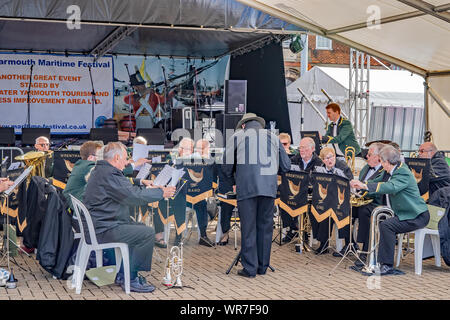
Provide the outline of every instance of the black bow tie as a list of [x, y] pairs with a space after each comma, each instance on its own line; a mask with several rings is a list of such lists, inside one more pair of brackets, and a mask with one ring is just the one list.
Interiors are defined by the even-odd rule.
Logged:
[[371, 170], [375, 170], [377, 168], [373, 167], [370, 167], [369, 165], [369, 172]]

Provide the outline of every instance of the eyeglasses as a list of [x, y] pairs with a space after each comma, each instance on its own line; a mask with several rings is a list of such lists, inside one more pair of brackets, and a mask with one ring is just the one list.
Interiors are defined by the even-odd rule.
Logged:
[[419, 149], [418, 152], [420, 153], [431, 152], [432, 150]]
[[42, 147], [51, 145], [48, 143], [39, 143], [41, 144], [36, 144], [41, 146], [42, 146]]
[[331, 155], [326, 157], [325, 156], [324, 160], [330, 160], [336, 157], [333, 155]]

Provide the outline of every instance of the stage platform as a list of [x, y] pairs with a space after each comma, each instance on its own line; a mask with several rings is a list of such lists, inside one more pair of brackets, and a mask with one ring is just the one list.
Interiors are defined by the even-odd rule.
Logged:
[[[399, 267], [406, 275], [383, 276], [378, 284], [374, 282], [373, 290], [368, 288], [367, 277], [349, 269], [351, 262], [342, 263], [333, 274], [329, 275], [330, 271], [340, 260], [330, 254], [318, 256], [311, 252], [301, 254], [295, 253], [293, 244], [288, 244], [281, 247], [274, 243], [272, 247], [271, 265], [277, 270], [273, 273], [269, 270], [266, 275], [250, 279], [241, 277], [236, 274], [241, 265], [234, 267], [229, 275], [224, 274], [235, 256], [233, 233], [228, 245], [214, 249], [198, 245], [195, 240], [198, 235], [194, 232], [184, 248], [184, 268], [182, 280], [184, 285], [194, 288], [168, 289], [161, 284], [164, 272], [164, 262], [158, 261], [157, 256], [165, 258], [166, 249], [155, 248], [152, 271], [141, 273], [157, 288], [152, 294], [132, 293], [128, 295], [117, 285], [98, 287], [88, 280], [84, 281], [81, 294], [76, 296], [74, 289], [69, 289], [65, 280], [56, 280], [38, 265], [34, 255], [30, 258], [21, 253], [16, 259], [21, 266], [31, 269], [31, 273], [23, 271], [12, 264], [18, 283], [17, 289], [0, 288], [0, 300], [40, 300], [44, 299], [59, 300], [243, 300], [251, 299], [262, 300], [315, 300], [319, 299], [348, 300], [381, 300], [412, 299], [416, 300], [435, 299], [449, 299], [448, 281], [450, 273], [450, 268], [442, 261], [442, 268], [435, 267], [433, 259], [424, 260], [422, 276], [414, 275], [414, 256], [409, 254]], [[207, 232], [211, 239], [215, 238], [213, 223]]]

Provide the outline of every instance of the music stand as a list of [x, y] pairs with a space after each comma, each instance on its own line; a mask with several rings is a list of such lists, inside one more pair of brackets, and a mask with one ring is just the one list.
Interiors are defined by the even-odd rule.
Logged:
[[[16, 246], [17, 248], [26, 253], [26, 252], [22, 250], [19, 246], [10, 239], [9, 234], [9, 197], [13, 190], [17, 188], [20, 184], [24, 182], [31, 172], [34, 167], [33, 164], [23, 171], [23, 173], [13, 182], [15, 183], [11, 186], [3, 193], [6, 197], [6, 204], [7, 208], [5, 229], [6, 235], [6, 252], [4, 252], [2, 257], [0, 261], [3, 261], [6, 257], [8, 271], [11, 271], [10, 264], [11, 257], [10, 256], [10, 242]], [[20, 268], [25, 271], [29, 271], [24, 268], [17, 263], [13, 256], [13, 263]], [[3, 250], [4, 251], [4, 247]]]
[[[239, 250], [239, 252], [235, 257], [233, 261], [229, 267], [226, 272], [228, 275], [234, 266], [237, 266], [241, 259], [241, 250]], [[268, 268], [273, 272], [275, 272], [275, 269], [269, 264]]]
[[365, 263], [360, 259], [357, 251], [354, 245], [352, 237], [353, 232], [352, 223], [352, 207], [350, 204], [349, 225], [349, 234], [350, 232], [349, 239], [349, 244], [348, 244], [344, 254], [336, 266], [330, 271], [329, 275], [331, 275], [334, 271], [341, 263], [344, 259], [347, 259], [351, 261], [347, 256], [351, 254], [354, 256], [361, 262], [365, 265]]

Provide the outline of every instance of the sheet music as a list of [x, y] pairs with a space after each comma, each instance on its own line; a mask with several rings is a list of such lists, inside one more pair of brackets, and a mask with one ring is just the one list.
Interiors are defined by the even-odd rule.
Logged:
[[168, 165], [165, 165], [161, 172], [158, 175], [155, 179], [154, 181], [154, 185], [159, 186], [165, 186], [169, 182], [172, 177], [172, 174], [173, 170], [177, 170], [176, 169]]
[[176, 186], [185, 173], [184, 169], [180, 168], [182, 169], [176, 169], [172, 171], [171, 182], [170, 180], [169, 186]]
[[[135, 163], [138, 159], [144, 158], [147, 158], [148, 156], [149, 147], [146, 145], [135, 143], [133, 145], [133, 151], [132, 158]], [[140, 170], [142, 166], [141, 166], [133, 168], [136, 170]]]
[[141, 168], [139, 172], [136, 177], [138, 179], [146, 179], [148, 176], [150, 172], [152, 165], [148, 163], [145, 163]]
[[152, 163], [161, 163], [162, 161], [162, 157], [160, 156], [156, 156], [158, 157], [152, 157]]
[[15, 162], [11, 163], [11, 164], [8, 169], [8, 171], [13, 170], [19, 169], [21, 165], [21, 162]]
[[164, 151], [164, 145], [148, 145], [147, 148], [148, 146], [148, 151]]
[[23, 182], [30, 173], [34, 167], [35, 166], [30, 166], [22, 172], [22, 174], [15, 180], [13, 185], [11, 186], [5, 191], [4, 192], [5, 195], [9, 196], [12, 192], [19, 184]]

